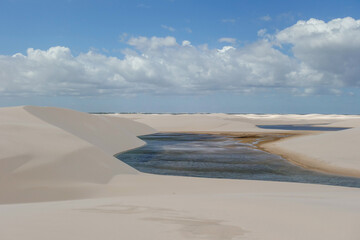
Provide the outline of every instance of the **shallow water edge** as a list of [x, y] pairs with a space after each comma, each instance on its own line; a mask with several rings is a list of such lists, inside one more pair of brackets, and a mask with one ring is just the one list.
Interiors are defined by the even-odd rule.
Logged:
[[292, 137], [301, 133], [283, 133], [232, 133], [231, 135], [227, 133], [208, 134], [190, 133], [161, 133], [140, 137], [148, 143], [146, 146], [118, 155], [118, 158], [142, 172], [171, 175], [223, 178], [297, 182], [360, 187], [360, 179], [350, 178], [312, 171], [295, 165], [280, 156], [272, 154], [262, 151], [262, 146], [267, 143], [288, 137]]

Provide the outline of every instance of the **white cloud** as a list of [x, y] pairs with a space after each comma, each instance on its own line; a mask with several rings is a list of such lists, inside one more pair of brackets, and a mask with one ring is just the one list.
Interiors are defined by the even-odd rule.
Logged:
[[191, 46], [191, 42], [187, 40], [185, 40], [182, 42], [182, 46]]
[[225, 53], [230, 50], [235, 50], [235, 48], [231, 46], [224, 46], [222, 49], [218, 49], [218, 52], [221, 53]]
[[264, 21], [270, 21], [273, 19], [268, 15], [264, 16], [263, 15], [260, 19]]
[[311, 19], [307, 21], [300, 21], [290, 27], [279, 32], [276, 36], [277, 41], [281, 44], [291, 44], [294, 56], [306, 67], [319, 75], [322, 75], [321, 82], [326, 82], [331, 85], [342, 86], [360, 86], [360, 68], [357, 66], [360, 61], [360, 20], [356, 20], [351, 17], [340, 19], [335, 19], [327, 23], [323, 21], [315, 19]]
[[68, 48], [58, 46], [43, 50], [29, 48], [26, 54], [0, 55], [0, 95], [82, 95], [114, 95], [147, 93], [156, 94], [168, 93], [175, 94], [195, 93], [200, 94], [218, 91], [249, 92], [266, 89], [277, 90], [285, 89], [298, 95], [305, 95], [322, 93], [333, 94], [341, 94], [343, 87], [349, 88], [360, 87], [360, 71], [358, 67], [360, 60], [360, 21], [349, 18], [332, 20], [328, 23], [318, 20], [301, 21], [294, 25], [279, 32], [270, 38], [265, 38], [240, 48], [225, 45], [222, 49], [210, 48], [205, 44], [201, 46], [193, 46], [187, 39], [178, 44], [174, 37], [135, 37], [128, 39], [129, 48], [123, 50], [124, 58], [111, 57], [91, 51], [74, 56]]
[[262, 37], [266, 35], [267, 31], [266, 29], [260, 29], [257, 33], [258, 36]]
[[222, 42], [234, 44], [236, 43], [236, 39], [234, 38], [223, 37], [223, 38], [218, 39], [218, 42], [224, 43]]
[[175, 30], [176, 29], [170, 26], [165, 25], [161, 25], [161, 27], [169, 31], [174, 32]]
[[175, 46], [177, 45], [176, 40], [174, 37], [168, 36], [164, 38], [158, 37], [153, 37], [149, 38], [145, 37], [131, 38], [128, 42], [128, 44], [140, 50], [150, 50], [157, 49], [163, 47], [170, 47]]
[[29, 49], [26, 55], [0, 56], [1, 83], [3, 94], [14, 95], [27, 95], [31, 94], [44, 95], [89, 95], [112, 94], [126, 94], [147, 92], [155, 94], [160, 93], [203, 93], [220, 90], [242, 92], [254, 87], [278, 86], [276, 76], [281, 74], [278, 69], [288, 68], [286, 61], [277, 59], [286, 57], [276, 50], [272, 49], [269, 42], [261, 42], [244, 49], [236, 49], [232, 47], [225, 47], [221, 50], [202, 47], [190, 47], [186, 44], [182, 45], [165, 38], [141, 38], [131, 39], [130, 43], [139, 49], [143, 49], [139, 53], [132, 51], [124, 51], [125, 57], [121, 59], [91, 52], [73, 56], [68, 48], [62, 47], [54, 47], [45, 51]]

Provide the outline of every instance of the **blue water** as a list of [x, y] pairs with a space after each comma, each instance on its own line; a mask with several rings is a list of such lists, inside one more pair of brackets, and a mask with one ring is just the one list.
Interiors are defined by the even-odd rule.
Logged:
[[349, 129], [350, 128], [332, 127], [327, 127], [308, 125], [257, 125], [257, 127], [265, 129], [270, 129], [289, 130], [298, 130], [315, 131], [337, 131]]
[[141, 137], [148, 144], [143, 147], [126, 152], [119, 155], [117, 157], [128, 164], [142, 172], [158, 174], [201, 177], [239, 179], [245, 179], [313, 183], [354, 187], [360, 187], [360, 178], [340, 177], [341, 176], [330, 175], [304, 169], [290, 163], [279, 156], [267, 153], [258, 149], [254, 149], [251, 145], [241, 143], [232, 136], [227, 136], [204, 134], [160, 133], [162, 134], [154, 134]]

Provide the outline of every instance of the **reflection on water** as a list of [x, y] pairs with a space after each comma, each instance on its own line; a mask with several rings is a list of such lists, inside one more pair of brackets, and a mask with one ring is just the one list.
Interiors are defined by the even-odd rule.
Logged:
[[149, 173], [171, 175], [189, 176], [219, 178], [287, 181], [309, 183], [315, 183], [356, 187], [360, 187], [360, 179], [356, 178], [342, 177], [319, 173], [307, 170], [292, 164], [280, 157], [254, 148], [250, 145], [241, 143], [230, 136], [203, 134], [161, 133], [140, 137], [147, 142], [146, 146], [120, 154], [118, 158], [140, 171]]

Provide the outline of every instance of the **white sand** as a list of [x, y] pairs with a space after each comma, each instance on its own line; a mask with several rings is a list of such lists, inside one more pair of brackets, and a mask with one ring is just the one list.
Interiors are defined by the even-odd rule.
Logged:
[[319, 134], [288, 139], [268, 144], [265, 147], [276, 152], [278, 152], [305, 166], [337, 174], [360, 177], [360, 152], [359, 148], [360, 144], [360, 127], [350, 129], [336, 132], [327, 132]]
[[[0, 239], [77, 239], [95, 240], [102, 239], [274, 239], [341, 239], [360, 239], [360, 189], [307, 184], [181, 177], [161, 176], [140, 173], [111, 156], [118, 152], [141, 146], [143, 142], [135, 136], [155, 132], [151, 127], [112, 115], [91, 115], [63, 109], [31, 107], [0, 108]], [[324, 123], [349, 122], [346, 118], [327, 117], [302, 119], [293, 117], [284, 120], [283, 116], [268, 119], [220, 114], [175, 116], [167, 115], [127, 115], [122, 117], [135, 119], [162, 131], [270, 131], [256, 128], [255, 124], [261, 122]], [[303, 143], [323, 145], [319, 151], [323, 157], [333, 139], [359, 141], [359, 129], [291, 139], [280, 143], [279, 147], [292, 151], [298, 151], [298, 146], [303, 146], [305, 152], [310, 150]], [[354, 157], [346, 161], [349, 167], [357, 167], [358, 153], [351, 147], [345, 149], [340, 145], [336, 156], [331, 160], [343, 168], [342, 156], [349, 156], [351, 150]], [[355, 118], [350, 121], [359, 122]]]
[[[29, 107], [16, 107], [14, 108], [0, 109], [0, 176], [1, 202], [23, 202], [81, 198], [92, 194], [97, 189], [99, 184], [106, 184], [116, 175], [123, 173], [131, 174], [138, 173], [134, 169], [112, 157], [116, 153], [143, 145], [145, 143], [136, 137], [137, 134], [154, 132], [151, 128], [135, 122], [124, 119], [119, 119], [96, 116], [64, 109]], [[135, 126], [139, 126], [136, 134], [129, 131]]]

